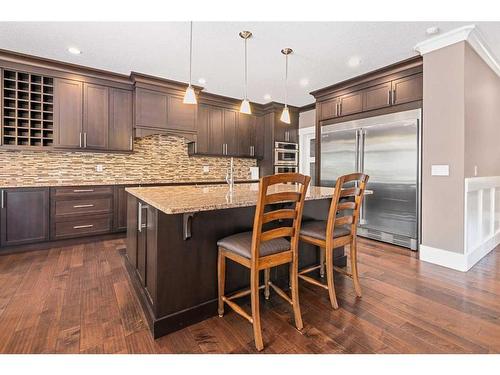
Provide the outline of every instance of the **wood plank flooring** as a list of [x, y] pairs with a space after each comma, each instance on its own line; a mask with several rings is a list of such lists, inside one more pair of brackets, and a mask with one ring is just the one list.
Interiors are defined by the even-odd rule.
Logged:
[[[337, 274], [335, 279], [340, 308], [336, 311], [331, 310], [326, 291], [305, 283], [300, 283], [300, 300], [305, 328], [301, 333], [294, 329], [290, 306], [272, 292], [270, 302], [262, 299], [261, 308], [265, 353], [500, 353], [500, 249], [494, 250], [466, 274], [419, 261], [406, 250], [366, 240], [359, 240], [359, 259], [363, 297], [355, 298], [351, 280]], [[0, 353], [255, 353], [251, 325], [228, 308], [223, 318], [214, 317], [154, 341], [149, 333], [140, 305], [133, 291], [119, 249], [124, 247], [124, 240], [112, 240], [56, 249], [0, 256]]]

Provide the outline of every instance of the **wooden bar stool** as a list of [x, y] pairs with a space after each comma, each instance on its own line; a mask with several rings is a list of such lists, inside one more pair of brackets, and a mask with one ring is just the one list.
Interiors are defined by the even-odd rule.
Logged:
[[[263, 347], [260, 319], [259, 304], [259, 290], [265, 288], [265, 297], [269, 298], [269, 285], [279, 295], [292, 305], [296, 326], [299, 331], [303, 328], [298, 295], [298, 248], [300, 228], [305, 196], [311, 177], [295, 173], [284, 173], [261, 178], [259, 188], [259, 194], [254, 218], [253, 231], [236, 234], [222, 239], [218, 241], [218, 313], [221, 318], [224, 313], [224, 303], [252, 323], [256, 348], [260, 351]], [[250, 289], [238, 292], [230, 296], [225, 296], [225, 279], [226, 257], [250, 269]], [[269, 269], [286, 263], [290, 263], [290, 272], [291, 298], [283, 290], [269, 281]], [[251, 316], [232, 300], [251, 294]], [[265, 270], [265, 285], [259, 286], [259, 270]], [[279, 203], [292, 203], [293, 207], [280, 205], [281, 209], [270, 205]]]
[[[300, 240], [320, 247], [320, 264], [303, 270], [298, 274], [299, 278], [328, 290], [331, 304], [334, 309], [338, 308], [334, 285], [334, 270], [339, 272], [353, 279], [355, 291], [358, 297], [361, 297], [361, 289], [358, 276], [357, 261], [356, 233], [363, 196], [369, 176], [361, 173], [355, 173], [338, 177], [329, 211], [327, 221], [315, 220], [303, 223], [300, 233]], [[350, 273], [333, 265], [333, 249], [349, 244], [351, 269]], [[327, 286], [306, 274], [320, 268], [320, 276], [324, 276], [325, 261], [326, 265]]]

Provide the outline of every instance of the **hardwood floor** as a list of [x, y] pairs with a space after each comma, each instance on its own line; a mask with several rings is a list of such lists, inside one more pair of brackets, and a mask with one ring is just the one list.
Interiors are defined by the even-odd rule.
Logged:
[[[404, 249], [365, 240], [359, 240], [359, 264], [363, 297], [356, 299], [351, 279], [336, 274], [335, 282], [340, 308], [336, 311], [331, 310], [327, 291], [308, 284], [300, 282], [300, 300], [305, 328], [301, 334], [294, 328], [291, 307], [272, 292], [270, 302], [262, 298], [261, 309], [265, 353], [500, 353], [500, 252], [497, 248], [466, 274], [419, 261]], [[217, 316], [154, 341], [149, 334], [142, 311], [130, 284], [119, 249], [125, 243], [120, 239], [35, 252], [0, 256], [0, 353], [255, 353], [251, 324], [227, 308], [223, 319]]]

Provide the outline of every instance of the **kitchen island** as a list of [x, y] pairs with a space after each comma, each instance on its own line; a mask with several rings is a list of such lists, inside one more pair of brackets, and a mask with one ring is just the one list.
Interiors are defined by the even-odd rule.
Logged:
[[[140, 300], [153, 335], [156, 338], [217, 314], [217, 240], [230, 235], [252, 229], [259, 183], [237, 184], [231, 192], [228, 185], [143, 187], [127, 188], [128, 198], [126, 263], [132, 282]], [[303, 216], [305, 220], [326, 218], [333, 189], [322, 187], [310, 186], [307, 193]], [[227, 266], [226, 291], [231, 292], [247, 287], [250, 281], [248, 270], [230, 261]], [[306, 267], [318, 262], [319, 254], [313, 246], [301, 243], [299, 268]], [[285, 287], [288, 282], [288, 267], [277, 267], [271, 271], [271, 279]], [[335, 263], [340, 266], [346, 265], [343, 247], [335, 250]], [[278, 185], [273, 188], [281, 191], [295, 189], [294, 185]]]

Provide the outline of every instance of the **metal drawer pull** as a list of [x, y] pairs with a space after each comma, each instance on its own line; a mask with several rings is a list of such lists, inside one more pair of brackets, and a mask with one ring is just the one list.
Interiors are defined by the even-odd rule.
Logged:
[[87, 228], [91, 228], [95, 225], [90, 224], [89, 225], [85, 225], [73, 226], [73, 229], [80, 229]]
[[74, 205], [73, 208], [83, 208], [94, 207], [94, 204], [83, 204], [79, 205]]
[[90, 192], [94, 192], [94, 189], [76, 189], [72, 191], [75, 193]]

